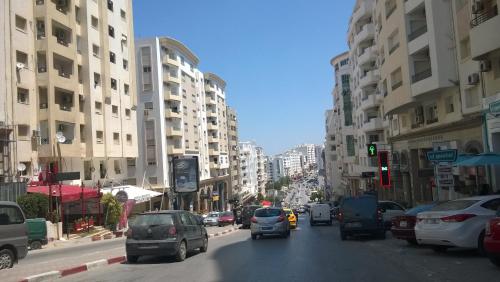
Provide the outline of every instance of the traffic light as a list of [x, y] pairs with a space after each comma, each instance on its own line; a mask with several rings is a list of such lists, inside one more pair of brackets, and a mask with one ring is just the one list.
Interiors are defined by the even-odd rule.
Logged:
[[390, 181], [390, 172], [388, 155], [388, 151], [379, 151], [378, 154], [379, 165], [380, 185], [385, 188], [389, 188], [391, 184]]
[[376, 157], [377, 155], [377, 148], [376, 144], [368, 144], [367, 147], [368, 156], [371, 157]]

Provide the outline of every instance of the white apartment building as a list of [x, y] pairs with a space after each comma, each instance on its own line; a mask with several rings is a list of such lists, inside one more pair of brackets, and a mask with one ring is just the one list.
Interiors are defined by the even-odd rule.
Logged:
[[316, 156], [315, 145], [313, 144], [303, 144], [293, 148], [298, 152], [299, 152], [305, 157], [303, 163], [303, 168], [307, 168], [308, 169], [313, 166], [317, 164]]
[[267, 183], [266, 158], [264, 151], [262, 147], [257, 147], [256, 149], [257, 163], [257, 173], [258, 193], [265, 195], [265, 187]]
[[242, 184], [241, 192], [244, 200], [246, 196], [256, 196], [258, 191], [258, 175], [257, 171], [258, 167], [257, 154], [257, 147], [254, 142], [239, 142], [240, 164], [241, 174], [241, 186]]
[[305, 156], [301, 153], [293, 149], [288, 151], [283, 154], [283, 166], [285, 173], [286, 176], [291, 176], [289, 177], [296, 176], [303, 173], [303, 167], [302, 165], [305, 158]]
[[269, 177], [269, 181], [276, 182], [280, 180], [281, 178], [285, 177], [284, 159], [282, 155], [276, 155], [274, 156], [269, 158], [269, 172], [271, 173], [268, 173]]

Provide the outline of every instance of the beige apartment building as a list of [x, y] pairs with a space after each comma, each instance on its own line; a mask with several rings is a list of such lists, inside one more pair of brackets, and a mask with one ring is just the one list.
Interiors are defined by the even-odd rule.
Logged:
[[240, 173], [239, 148], [238, 123], [236, 111], [232, 108], [228, 106], [227, 109], [227, 125], [228, 129], [227, 134], [228, 138], [229, 158], [229, 172], [230, 178], [228, 194], [228, 199], [231, 200], [237, 199], [239, 197], [237, 195], [241, 192]]
[[256, 147], [256, 154], [257, 176], [257, 192], [263, 196], [267, 195], [266, 194], [265, 187], [266, 189], [267, 180], [266, 161], [266, 157], [264, 151], [262, 147]]
[[[6, 69], [8, 73], [7, 104], [5, 125], [11, 128], [12, 165], [24, 164], [26, 177], [37, 175], [42, 170], [57, 163], [60, 172], [79, 172], [84, 185], [95, 185], [99, 181], [103, 186], [112, 181], [120, 183], [135, 180], [135, 172], [129, 173], [128, 166], [134, 166], [137, 152], [135, 104], [135, 83], [132, 3], [128, 0], [104, 1], [74, 1], [34, 0], [27, 6], [25, 1], [3, 1], [2, 14], [9, 17], [14, 25], [4, 32], [10, 54], [5, 53], [10, 60]], [[9, 15], [3, 11], [11, 11]]]

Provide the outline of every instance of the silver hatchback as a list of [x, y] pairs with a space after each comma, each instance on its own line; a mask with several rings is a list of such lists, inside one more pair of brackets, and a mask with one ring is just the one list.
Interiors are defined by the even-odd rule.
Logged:
[[251, 219], [251, 237], [253, 240], [257, 239], [257, 236], [270, 235], [279, 235], [284, 238], [290, 237], [290, 225], [287, 217], [284, 211], [280, 208], [267, 207], [265, 208], [260, 208], [255, 211], [254, 215]]

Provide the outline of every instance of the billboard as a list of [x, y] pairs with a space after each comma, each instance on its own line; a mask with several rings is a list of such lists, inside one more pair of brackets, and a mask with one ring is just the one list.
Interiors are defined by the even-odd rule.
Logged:
[[173, 177], [174, 183], [173, 187], [175, 192], [180, 193], [185, 193], [198, 192], [199, 188], [199, 170], [198, 159], [197, 155], [192, 157], [174, 158], [172, 162], [173, 166]]

